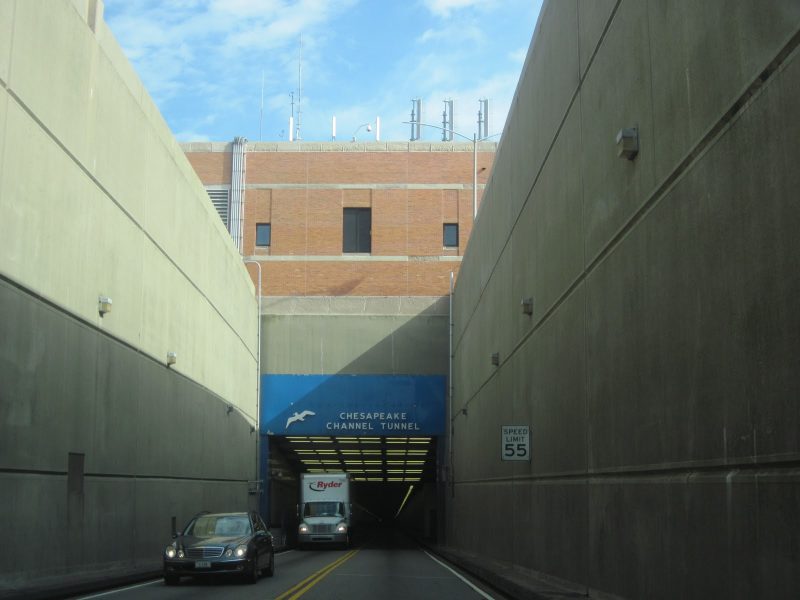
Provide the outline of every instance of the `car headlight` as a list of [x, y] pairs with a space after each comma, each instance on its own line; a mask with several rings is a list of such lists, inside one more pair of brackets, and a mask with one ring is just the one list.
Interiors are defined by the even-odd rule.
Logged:
[[340, 523], [337, 527], [337, 532], [340, 533], [345, 533], [347, 530], [347, 525], [344, 523]]
[[240, 558], [245, 556], [247, 552], [247, 546], [245, 545], [240, 545], [235, 548], [234, 553], [236, 557]]
[[182, 559], [183, 557], [184, 559], [185, 554], [183, 549], [179, 549], [177, 552], [177, 557]]
[[176, 549], [175, 547], [170, 545], [166, 547], [165, 552], [165, 556], [170, 559], [175, 558], [176, 554]]
[[301, 523], [299, 526], [299, 532], [302, 533], [308, 533], [309, 529], [308, 525], [304, 523]]
[[227, 548], [225, 551], [224, 555], [225, 557], [229, 557], [233, 556], [233, 552], [234, 552], [232, 548]]

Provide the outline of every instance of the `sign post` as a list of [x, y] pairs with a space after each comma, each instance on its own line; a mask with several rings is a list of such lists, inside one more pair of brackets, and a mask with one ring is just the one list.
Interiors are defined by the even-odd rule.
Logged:
[[530, 461], [530, 427], [526, 425], [524, 426], [501, 426], [501, 457], [503, 461]]

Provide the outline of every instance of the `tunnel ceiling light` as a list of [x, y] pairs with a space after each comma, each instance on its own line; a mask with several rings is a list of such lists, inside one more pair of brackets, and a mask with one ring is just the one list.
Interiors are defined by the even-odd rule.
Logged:
[[405, 478], [401, 477], [390, 477], [386, 479], [389, 482], [403, 482]]
[[380, 455], [382, 451], [378, 450], [364, 450], [360, 452], [365, 455]]
[[368, 476], [367, 481], [372, 482], [383, 482], [384, 480], [384, 478], [380, 477], [369, 477]]
[[335, 437], [334, 440], [338, 442], [354, 442], [358, 441], [358, 438], [354, 437]]
[[301, 436], [287, 436], [285, 439], [289, 441], [307, 441], [309, 437]]

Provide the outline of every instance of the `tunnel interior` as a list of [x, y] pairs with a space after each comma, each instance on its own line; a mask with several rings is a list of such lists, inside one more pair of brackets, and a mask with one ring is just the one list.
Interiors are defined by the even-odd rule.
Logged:
[[354, 526], [363, 531], [373, 527], [399, 524], [432, 538], [435, 520], [435, 496], [432, 492], [436, 486], [439, 445], [437, 436], [402, 437], [376, 436], [365, 437], [345, 436], [269, 436], [269, 513], [274, 524], [285, 529], [289, 544], [298, 520], [296, 509], [299, 499], [300, 473], [332, 473], [345, 472], [350, 475]]

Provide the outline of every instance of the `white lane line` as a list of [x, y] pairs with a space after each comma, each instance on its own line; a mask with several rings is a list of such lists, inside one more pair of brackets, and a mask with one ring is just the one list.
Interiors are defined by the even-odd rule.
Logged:
[[76, 600], [87, 600], [97, 598], [114, 594], [138, 588], [150, 585], [157, 583], [161, 581], [161, 579], [157, 579], [149, 582], [144, 583], [126, 587], [113, 590], [93, 595], [87, 596], [82, 596]]
[[483, 598], [487, 600], [494, 600], [494, 598], [486, 593], [482, 590], [477, 587], [452, 568], [435, 557], [425, 550], [423, 550], [426, 555], [440, 565], [448, 570], [465, 583], [476, 592]]

